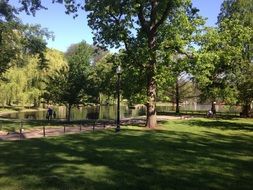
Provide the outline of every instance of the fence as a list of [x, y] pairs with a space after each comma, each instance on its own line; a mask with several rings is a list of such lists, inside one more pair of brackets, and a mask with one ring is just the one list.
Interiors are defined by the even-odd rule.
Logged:
[[[194, 114], [195, 113], [200, 114], [204, 114], [209, 110], [211, 109], [211, 105], [209, 104], [201, 104], [194, 103], [190, 104], [180, 104], [180, 111], [184, 113], [190, 113]], [[233, 105], [233, 106], [221, 104], [217, 104], [216, 106], [215, 104], [216, 110], [218, 115], [232, 115], [239, 116], [241, 111], [241, 106], [239, 106]], [[174, 112], [176, 108], [176, 105], [172, 106], [164, 106], [160, 105], [162, 106], [157, 106], [157, 109], [158, 113]]]
[[3, 122], [0, 121], [0, 140], [20, 140], [30, 138], [39, 138], [43, 137], [56, 136], [63, 135], [67, 133], [69, 134], [74, 133], [79, 133], [83, 132], [88, 131], [102, 130], [103, 129], [112, 127], [112, 122], [98, 122], [94, 120], [93, 122], [85, 123], [79, 122], [81, 123], [64, 123], [60, 125], [55, 125], [51, 123], [44, 123], [43, 125], [34, 127], [26, 127], [24, 122], [23, 121], [11, 123], [11, 127], [7, 125], [5, 128]]

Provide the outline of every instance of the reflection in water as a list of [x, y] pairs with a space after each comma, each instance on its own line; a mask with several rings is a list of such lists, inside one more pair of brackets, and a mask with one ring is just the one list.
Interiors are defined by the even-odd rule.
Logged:
[[[73, 108], [71, 112], [71, 117], [70, 115], [71, 120], [77, 120], [88, 119], [89, 114], [90, 115], [95, 115], [90, 113], [95, 113], [96, 117], [98, 116], [99, 119], [115, 119], [116, 117], [116, 106], [86, 106], [88, 107], [83, 107]], [[46, 119], [47, 110], [43, 111], [25, 112], [12, 113], [1, 116], [7, 118], [20, 119], [25, 119], [42, 120]], [[121, 118], [133, 117], [138, 116], [145, 115], [145, 111], [146, 112], [144, 107], [139, 109], [130, 109], [126, 106], [121, 106], [120, 108], [120, 112]], [[59, 107], [54, 107], [53, 109], [56, 113], [56, 119], [66, 119], [66, 109], [63, 105]]]
[[[194, 103], [190, 104], [181, 104], [180, 106], [180, 110], [183, 111], [203, 111], [205, 112], [211, 109], [211, 104], [201, 104]], [[217, 112], [226, 112], [237, 113], [241, 112], [241, 107], [239, 106], [232, 106], [220, 104], [215, 106]], [[157, 111], [160, 112], [166, 112], [175, 111], [176, 109], [176, 105], [172, 106], [157, 106]]]
[[[84, 107], [76, 107], [72, 109], [71, 114], [71, 120], [80, 120], [87, 119], [89, 115], [95, 115], [92, 113], [96, 113], [96, 118], [103, 119], [113, 119], [113, 121], [116, 117], [116, 106], [86, 106]], [[47, 111], [45, 110], [46, 111], [26, 112], [21, 112], [9, 114], [4, 115], [3, 117], [9, 118], [22, 119], [29, 119], [42, 120], [46, 119], [46, 115]], [[130, 109], [126, 106], [121, 106], [120, 109], [120, 116], [121, 118], [125, 118], [145, 115], [146, 113], [146, 108], [142, 107], [134, 109]], [[193, 105], [190, 104], [186, 105], [181, 105], [180, 110], [181, 108], [181, 111], [187, 110], [198, 111], [206, 111], [210, 109], [210, 105], [192, 104]], [[242, 109], [238, 106], [237, 106], [215, 105], [217, 106], [216, 107], [217, 111], [224, 112], [231, 112], [235, 113], [235, 112], [239, 113]], [[56, 119], [66, 119], [66, 109], [63, 105], [58, 107], [54, 107], [53, 109], [56, 113]], [[174, 110], [175, 111], [172, 106], [157, 106], [157, 111], [160, 112], [169, 112]]]

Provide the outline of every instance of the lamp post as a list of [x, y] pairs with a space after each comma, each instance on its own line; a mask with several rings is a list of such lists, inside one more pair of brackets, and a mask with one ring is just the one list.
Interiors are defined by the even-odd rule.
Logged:
[[115, 132], [119, 132], [120, 130], [120, 75], [122, 71], [121, 66], [118, 66], [116, 70], [117, 76], [117, 119], [116, 123], [117, 125], [115, 131]]

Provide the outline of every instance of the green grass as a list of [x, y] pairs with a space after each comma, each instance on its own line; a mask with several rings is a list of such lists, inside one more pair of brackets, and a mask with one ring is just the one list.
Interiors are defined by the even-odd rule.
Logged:
[[[21, 121], [21, 120], [8, 119], [2, 120], [4, 119], [0, 119], [0, 131], [17, 132], [19, 132], [21, 125], [23, 129], [29, 129], [33, 128], [37, 126], [43, 126], [43, 125], [47, 126], [49, 124], [46, 120], [42, 121], [22, 121], [22, 124]], [[55, 124], [55, 122], [53, 123], [52, 121], [52, 124]]]
[[92, 126], [95, 122], [95, 126], [98, 125], [110, 125], [115, 123], [115, 121], [113, 120], [93, 120], [89, 119], [83, 120], [77, 120], [69, 122], [68, 121], [54, 120], [49, 121], [47, 120], [21, 120], [23, 121], [16, 119], [1, 119], [0, 117], [0, 131], [13, 132], [19, 132], [22, 125], [22, 129], [26, 129], [24, 130], [31, 129], [37, 127], [41, 128], [42, 131], [42, 126], [46, 126], [46, 128], [49, 128], [51, 126], [58, 126], [62, 128], [63, 126], [64, 125], [69, 126], [73, 125]]
[[149, 130], [139, 127], [124, 127], [120, 134], [115, 134], [113, 130], [100, 131], [52, 138], [36, 139], [12, 142], [0, 142], [0, 190], [48, 190], [103, 189], [143, 189], [194, 190], [198, 189], [205, 190], [212, 189], [223, 190], [250, 190], [253, 186], [253, 120], [240, 119], [236, 120], [218, 120], [197, 119], [193, 120], [181, 120], [162, 123], [159, 130]]

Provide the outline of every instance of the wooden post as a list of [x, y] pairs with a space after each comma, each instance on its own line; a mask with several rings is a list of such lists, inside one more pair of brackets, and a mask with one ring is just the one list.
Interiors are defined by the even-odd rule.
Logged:
[[82, 130], [82, 125], [80, 125], [80, 133]]
[[43, 137], [47, 136], [46, 135], [45, 126], [43, 126]]

